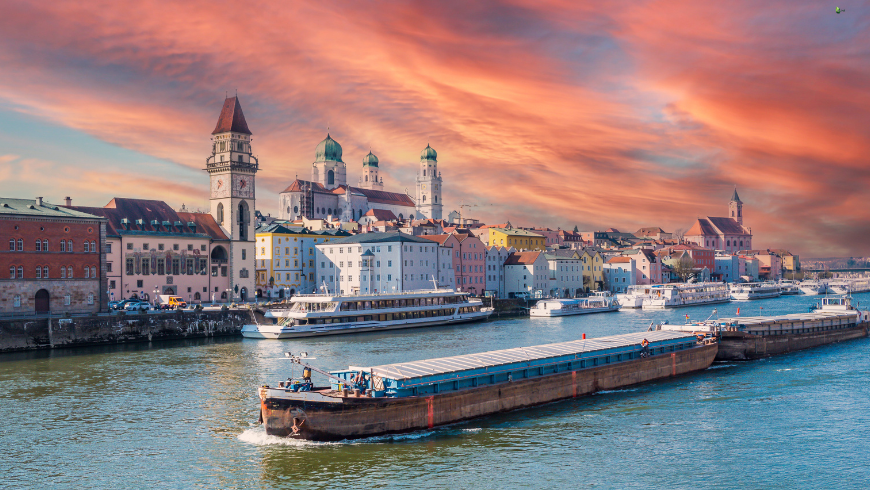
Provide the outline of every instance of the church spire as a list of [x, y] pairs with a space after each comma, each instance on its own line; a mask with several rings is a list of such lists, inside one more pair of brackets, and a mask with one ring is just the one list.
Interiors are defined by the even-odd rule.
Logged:
[[739, 197], [738, 195], [736, 185], [731, 199], [731, 202], [742, 202]]

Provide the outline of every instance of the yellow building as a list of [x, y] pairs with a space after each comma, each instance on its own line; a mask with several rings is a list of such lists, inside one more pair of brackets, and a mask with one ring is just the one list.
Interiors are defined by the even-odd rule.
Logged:
[[520, 229], [496, 228], [488, 228], [489, 232], [488, 246], [513, 247], [519, 251], [528, 250], [543, 251], [546, 247], [546, 237], [535, 233]]
[[581, 260], [583, 264], [583, 285], [590, 290], [599, 290], [603, 289], [604, 282], [603, 273], [603, 268], [604, 258], [599, 252], [593, 249], [585, 248], [581, 255]]
[[343, 230], [327, 230], [313, 231], [303, 227], [274, 223], [257, 230], [256, 237], [255, 262], [256, 266], [256, 297], [282, 298], [299, 293], [311, 293], [316, 291], [316, 254], [315, 245], [327, 242], [333, 238], [351, 235]]

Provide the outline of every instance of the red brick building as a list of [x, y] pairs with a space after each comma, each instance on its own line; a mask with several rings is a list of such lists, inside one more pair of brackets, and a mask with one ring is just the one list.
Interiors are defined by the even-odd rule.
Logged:
[[106, 310], [108, 301], [105, 266], [106, 219], [45, 202], [40, 197], [33, 200], [0, 198], [0, 315], [16, 316], [49, 313], [59, 314], [93, 313]]

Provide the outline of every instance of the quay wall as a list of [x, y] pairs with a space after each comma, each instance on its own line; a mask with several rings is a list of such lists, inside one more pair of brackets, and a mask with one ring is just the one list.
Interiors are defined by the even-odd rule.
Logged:
[[251, 323], [251, 311], [238, 309], [207, 311], [175, 311], [127, 314], [123, 313], [72, 317], [0, 319], [0, 353], [9, 352], [125, 343], [240, 335], [243, 324]]
[[716, 361], [749, 360], [811, 348], [842, 341], [855, 339], [870, 336], [870, 325], [864, 323], [851, 328], [810, 333], [762, 336], [749, 334], [742, 332], [723, 332]]

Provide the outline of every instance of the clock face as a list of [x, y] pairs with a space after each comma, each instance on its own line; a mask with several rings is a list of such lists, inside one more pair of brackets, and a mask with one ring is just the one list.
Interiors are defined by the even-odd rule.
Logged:
[[254, 177], [250, 175], [233, 175], [233, 193], [234, 197], [249, 198], [254, 198]]
[[230, 193], [229, 176], [213, 176], [211, 180], [211, 194], [213, 198], [229, 197]]
[[424, 183], [422, 186], [423, 191], [424, 190], [426, 189], [426, 185]]

